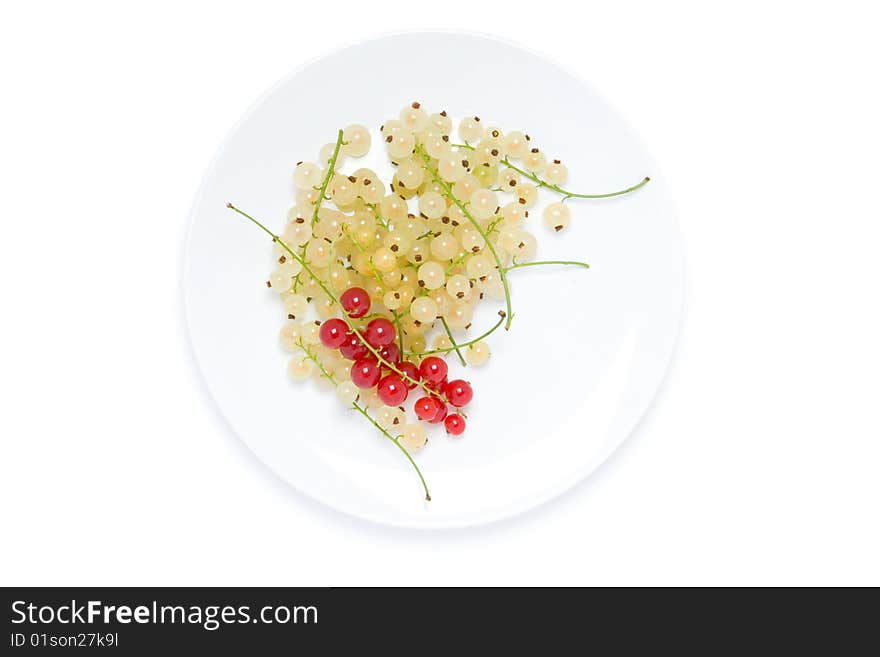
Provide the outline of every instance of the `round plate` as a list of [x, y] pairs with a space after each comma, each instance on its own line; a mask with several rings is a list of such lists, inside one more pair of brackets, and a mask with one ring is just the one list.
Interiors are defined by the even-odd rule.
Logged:
[[[514, 45], [486, 37], [457, 33], [408, 33], [364, 42], [315, 61], [281, 81], [255, 104], [225, 140], [202, 185], [193, 208], [185, 255], [185, 302], [192, 345], [208, 387], [231, 427], [269, 468], [300, 491], [339, 510], [376, 522], [415, 527], [472, 526], [517, 514], [559, 495], [596, 469], [635, 427], [661, 384], [676, 338], [683, 292], [682, 255], [676, 220], [659, 172], [630, 128], [586, 85], [554, 63]], [[653, 181], [633, 194], [605, 200], [568, 200], [574, 218], [570, 227], [558, 234], [541, 226], [541, 207], [558, 196], [545, 189], [527, 221], [538, 238], [538, 259], [587, 260], [592, 268], [535, 267], [510, 272], [514, 318], [510, 331], [499, 330], [489, 338], [493, 356], [486, 366], [462, 368], [453, 355], [448, 359], [451, 376], [468, 378], [476, 390], [464, 436], [448, 438], [441, 427], [431, 427], [428, 446], [415, 455], [431, 489], [432, 501], [426, 503], [419, 481], [402, 454], [359, 415], [339, 404], [331, 390], [289, 380], [277, 335], [285, 317], [280, 299], [264, 285], [272, 266], [272, 245], [265, 234], [225, 207], [230, 201], [281, 233], [293, 198], [292, 170], [298, 160], [317, 160], [317, 150], [346, 125], [360, 122], [373, 130], [373, 148], [365, 158], [344, 162], [342, 172], [371, 165], [388, 181], [391, 169], [377, 133], [380, 124], [415, 99], [430, 112], [445, 109], [454, 120], [477, 114], [485, 124], [529, 133], [534, 144], [569, 166], [568, 190], [591, 193], [623, 189], [650, 175]], [[503, 302], [483, 300], [468, 334], [475, 335], [492, 325]]]

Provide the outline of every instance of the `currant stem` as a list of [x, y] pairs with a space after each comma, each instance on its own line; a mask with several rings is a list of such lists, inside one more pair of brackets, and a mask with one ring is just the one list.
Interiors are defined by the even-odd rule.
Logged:
[[522, 263], [515, 263], [505, 269], [509, 271], [520, 268], [535, 266], [552, 265], [576, 266], [586, 268], [590, 268], [590, 265], [584, 262], [574, 261], [552, 261], [538, 261]]
[[[625, 189], [613, 192], [600, 194], [586, 194], [570, 192], [556, 185], [551, 184], [541, 179], [533, 173], [518, 167], [511, 162], [506, 156], [500, 160], [500, 163], [513, 170], [536, 183], [540, 187], [547, 188], [560, 194], [564, 197], [563, 201], [569, 198], [599, 199], [604, 198], [608, 198], [627, 194], [637, 190], [647, 184], [651, 179], [647, 176], [638, 183]], [[469, 149], [473, 151], [476, 148], [468, 144], [452, 144], [453, 147]]]
[[[389, 432], [379, 425], [369, 414], [366, 409], [354, 401], [351, 405], [371, 422], [381, 433], [398, 447], [402, 451], [413, 467], [420, 479], [424, 489], [427, 501], [431, 500], [428, 488], [425, 480], [418, 466], [413, 459], [406, 448], [401, 445], [398, 440], [391, 436]], [[336, 383], [333, 377], [326, 369], [314, 353], [299, 340], [296, 344], [303, 350], [306, 355], [321, 371], [323, 376], [336, 386]]]
[[452, 344], [452, 348], [457, 354], [463, 366], [468, 365], [462, 355], [458, 345], [457, 345], [449, 327], [444, 317], [440, 316], [439, 318], [447, 335], [449, 339]]
[[[456, 346], [448, 348], [439, 348], [423, 352], [419, 355], [423, 356], [440, 353], [447, 353], [456, 349], [457, 348], [467, 347], [480, 341], [491, 335], [494, 331], [500, 327], [505, 320], [506, 315], [503, 311], [499, 311], [500, 318], [497, 323], [483, 334], [466, 342], [457, 344]], [[415, 355], [417, 354], [408, 353], [405, 355]]]
[[399, 369], [395, 364], [391, 363], [382, 357], [378, 350], [368, 343], [361, 332], [354, 326], [338, 298], [314, 272], [304, 258], [297, 254], [277, 235], [256, 219], [228, 202], [227, 207], [248, 219], [272, 237], [273, 241], [281, 245], [303, 268], [322, 289], [334, 303], [342, 309], [342, 318], [353, 333], [360, 339], [363, 344], [377, 359], [381, 363], [404, 379], [422, 388], [427, 394], [440, 397], [444, 402], [448, 403], [448, 399], [442, 394], [432, 390], [423, 382], [413, 379]]
[[445, 192], [447, 197], [455, 203], [462, 213], [472, 224], [484, 240], [494, 258], [501, 280], [505, 295], [507, 310], [505, 329], [509, 330], [513, 317], [513, 313], [509, 287], [504, 266], [488, 236], [480, 225], [469, 212], [464, 204], [454, 195], [451, 185], [442, 179], [437, 171], [430, 165], [430, 158], [420, 145], [415, 148], [425, 162], [426, 168], [431, 172], [433, 180], [439, 184]]
[[319, 190], [320, 194], [318, 199], [314, 203], [314, 209], [311, 221], [311, 225], [313, 229], [318, 219], [318, 214], [323, 200], [328, 199], [326, 195], [326, 190], [330, 180], [335, 172], [335, 166], [343, 141], [343, 130], [339, 129], [334, 151], [328, 163], [328, 168], [321, 186]]
[[353, 407], [371, 422], [380, 432], [400, 449], [412, 465], [420, 479], [424, 489], [426, 501], [432, 501], [427, 484], [418, 466], [406, 448], [395, 438], [375, 421], [363, 407], [354, 402]]

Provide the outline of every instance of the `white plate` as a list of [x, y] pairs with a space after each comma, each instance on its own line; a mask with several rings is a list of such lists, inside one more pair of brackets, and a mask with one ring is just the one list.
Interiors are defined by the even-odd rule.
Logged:
[[[683, 287], [681, 246], [674, 215], [659, 172], [630, 128], [586, 85], [555, 64], [507, 42], [461, 33], [408, 33], [364, 42], [315, 61], [281, 81], [255, 104], [226, 139], [205, 178], [193, 208], [185, 258], [185, 301], [192, 344], [207, 385], [232, 428], [268, 467], [300, 491], [339, 510], [377, 522], [414, 527], [451, 527], [484, 523], [517, 514], [553, 498], [589, 475], [631, 432], [654, 397], [669, 362], [678, 327]], [[292, 171], [297, 160], [316, 160], [318, 147], [334, 139], [338, 128], [358, 121], [374, 130], [374, 149], [363, 161], [348, 160], [343, 172], [386, 159], [376, 136], [379, 125], [415, 99], [430, 111], [446, 109], [453, 118], [474, 114], [507, 130], [524, 129], [544, 151], [569, 165], [571, 190], [588, 192], [620, 190], [650, 174], [652, 182], [634, 194], [602, 201], [570, 200], [574, 216], [571, 228], [556, 235], [540, 225], [540, 208], [555, 195], [546, 191], [529, 219], [539, 240], [539, 260], [557, 257], [589, 261], [592, 269], [533, 268], [510, 272], [515, 317], [510, 331], [491, 335], [492, 360], [485, 367], [463, 369], [450, 357], [451, 374], [472, 380], [475, 390], [466, 433], [457, 439], [447, 437], [441, 427], [431, 429], [429, 445], [416, 456], [430, 486], [433, 500], [425, 503], [417, 478], [402, 454], [353, 411], [343, 409], [330, 391], [286, 379], [287, 359], [277, 343], [283, 316], [280, 300], [264, 283], [271, 268], [271, 244], [264, 234], [225, 207], [229, 200], [281, 232], [293, 197]], [[474, 322], [474, 331], [490, 326], [501, 303], [485, 301]]]

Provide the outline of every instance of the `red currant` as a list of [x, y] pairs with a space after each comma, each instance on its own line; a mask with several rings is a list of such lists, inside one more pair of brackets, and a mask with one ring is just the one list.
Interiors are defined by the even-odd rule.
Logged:
[[396, 337], [396, 332], [392, 323], [386, 318], [379, 317], [372, 320], [368, 323], [364, 331], [364, 337], [367, 343], [377, 349], [384, 347], [393, 343]]
[[351, 377], [352, 381], [357, 387], [366, 389], [374, 387], [378, 383], [380, 376], [380, 369], [376, 360], [372, 358], [361, 358], [355, 362], [351, 370]]
[[346, 334], [346, 339], [340, 348], [340, 353], [346, 358], [352, 360], [358, 360], [365, 357], [369, 352], [368, 348], [363, 343], [357, 334], [351, 332]]
[[417, 385], [417, 383], [420, 379], [420, 375], [418, 367], [409, 361], [401, 361], [396, 364], [397, 369], [409, 378], [404, 380], [408, 389], [413, 390]]
[[393, 364], [397, 362], [400, 356], [400, 350], [398, 346], [395, 342], [393, 342], [379, 349], [379, 354], [386, 362]]
[[440, 403], [438, 412], [431, 421], [431, 423], [439, 423], [444, 421], [448, 414], [448, 410], [446, 404], [438, 399]]
[[402, 378], [394, 372], [385, 376], [379, 380], [377, 391], [378, 395], [382, 402], [388, 406], [397, 406], [403, 403], [406, 399], [408, 394], [408, 390]]
[[466, 423], [463, 417], [456, 413], [454, 413], [447, 416], [444, 422], [445, 427], [448, 434], [455, 436], [461, 435], [464, 431], [466, 427]]
[[443, 389], [446, 397], [451, 404], [456, 407], [461, 407], [466, 405], [473, 399], [473, 391], [471, 385], [467, 382], [461, 379], [457, 379], [448, 382]]
[[340, 298], [340, 302], [343, 308], [350, 317], [355, 318], [361, 318], [369, 312], [371, 305], [371, 301], [369, 295], [363, 288], [353, 287], [345, 291]]
[[348, 330], [348, 326], [344, 320], [337, 318], [330, 318], [323, 322], [319, 331], [319, 335], [321, 343], [328, 348], [337, 349], [345, 343]]
[[445, 406], [438, 398], [426, 396], [419, 399], [415, 402], [414, 409], [417, 416], [422, 420], [428, 422], [434, 422], [436, 417], [440, 412], [441, 408]]
[[419, 368], [422, 379], [429, 384], [434, 384], [442, 382], [446, 378], [448, 371], [447, 363], [441, 358], [434, 356], [427, 356], [421, 363]]

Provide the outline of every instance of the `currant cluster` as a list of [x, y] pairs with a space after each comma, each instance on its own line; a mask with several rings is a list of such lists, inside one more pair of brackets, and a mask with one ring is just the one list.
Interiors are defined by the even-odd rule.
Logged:
[[[398, 336], [393, 323], [384, 317], [373, 317], [359, 331], [349, 328], [349, 324], [339, 318], [327, 318], [319, 327], [319, 338], [322, 345], [328, 349], [337, 350], [342, 357], [353, 362], [350, 367], [350, 380], [359, 391], [372, 391], [386, 407], [399, 407], [407, 401], [410, 392], [422, 384], [426, 393], [415, 402], [415, 412], [419, 419], [432, 424], [443, 422], [448, 434], [461, 435], [467, 423], [461, 413], [449, 413], [448, 404], [457, 409], [469, 403], [473, 397], [473, 391], [469, 382], [459, 379], [448, 381], [448, 365], [441, 357], [427, 356], [418, 364], [402, 358], [401, 351], [396, 342]], [[361, 319], [370, 311], [372, 303], [365, 289], [354, 287], [346, 290], [340, 297], [342, 308], [350, 319]], [[427, 439], [426, 433], [409, 425], [403, 435], [407, 447], [417, 449], [423, 446]], [[336, 388], [345, 390], [345, 401], [354, 402], [360, 392], [352, 390], [342, 382]], [[401, 419], [393, 414], [389, 418], [392, 425]]]
[[[429, 114], [416, 101], [382, 124], [378, 132], [394, 169], [387, 186], [376, 171], [361, 166], [348, 173], [339, 171], [348, 157], [359, 158], [369, 151], [372, 139], [368, 128], [354, 124], [338, 132], [337, 141], [321, 147], [318, 162], [298, 162], [292, 174], [297, 196], [280, 236], [230, 204], [273, 238], [275, 266], [267, 285], [281, 295], [288, 321], [281, 330], [281, 344], [294, 354], [287, 371], [297, 381], [315, 376], [322, 385], [334, 386], [338, 399], [364, 416], [406, 455], [427, 487], [409, 452], [427, 444], [426, 425], [443, 424], [448, 434], [459, 437], [467, 427], [463, 408], [474, 398], [470, 383], [460, 378], [449, 380], [449, 367], [444, 357], [454, 353], [461, 366], [486, 364], [491, 354], [486, 338], [503, 324], [508, 330], [514, 315], [508, 278], [511, 271], [539, 265], [589, 266], [581, 261], [534, 261], [538, 243], [528, 221], [542, 187], [563, 197], [543, 207], [543, 224], [557, 234], [572, 223], [566, 200], [573, 198], [601, 198], [629, 193], [646, 184], [647, 178], [632, 187], [605, 194], [578, 194], [561, 189], [569, 174], [565, 165], [534, 146], [528, 134], [485, 125], [478, 117], [465, 117], [458, 124], [459, 143], [452, 142], [453, 122], [445, 111]], [[473, 338], [461, 337], [471, 329], [475, 306], [486, 298], [505, 301], [498, 322]], [[420, 422], [408, 422], [404, 404], [414, 396], [414, 413]]]

